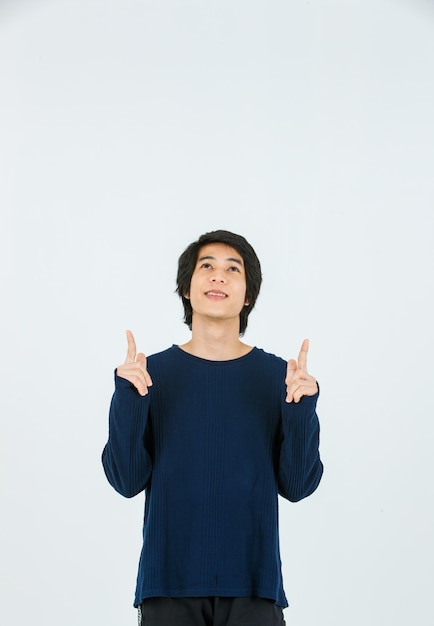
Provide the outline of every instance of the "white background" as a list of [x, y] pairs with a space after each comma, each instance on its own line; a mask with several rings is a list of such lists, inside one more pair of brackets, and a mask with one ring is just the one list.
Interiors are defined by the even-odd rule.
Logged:
[[222, 227], [247, 236], [263, 264], [264, 286], [244, 340], [287, 358], [296, 357], [303, 337], [311, 337], [310, 370], [320, 381], [322, 392], [318, 408], [322, 426], [322, 454], [326, 469], [322, 484], [312, 497], [296, 505], [281, 500], [281, 538], [285, 585], [291, 606], [284, 612], [289, 626], [421, 626], [434, 624], [432, 588], [434, 578], [432, 447], [434, 410], [432, 394], [433, 308], [431, 303], [434, 235], [434, 3], [429, 0], [144, 0], [0, 1], [1, 317], [1, 547], [0, 621], [9, 626], [23, 624], [128, 626], [137, 620], [132, 604], [141, 538], [142, 496], [124, 501], [106, 482], [100, 462], [115, 367], [126, 355], [125, 328], [134, 330], [139, 348], [149, 354], [187, 339], [181, 304], [174, 294], [177, 256], [203, 232]]

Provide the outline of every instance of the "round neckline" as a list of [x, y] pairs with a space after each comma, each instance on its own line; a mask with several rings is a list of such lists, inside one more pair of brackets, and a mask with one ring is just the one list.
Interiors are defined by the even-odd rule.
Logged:
[[257, 351], [257, 347], [253, 346], [247, 353], [241, 356], [232, 359], [218, 360], [206, 359], [206, 358], [194, 355], [184, 350], [177, 344], [173, 344], [171, 349], [174, 349], [181, 355], [192, 361], [201, 362], [212, 365], [216, 365], [233, 364], [238, 363], [247, 359]]

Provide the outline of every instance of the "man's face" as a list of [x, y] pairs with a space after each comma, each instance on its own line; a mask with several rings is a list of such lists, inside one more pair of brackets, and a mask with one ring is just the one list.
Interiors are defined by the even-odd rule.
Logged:
[[193, 312], [193, 321], [198, 318], [218, 320], [239, 319], [240, 312], [246, 304], [246, 280], [244, 262], [241, 256], [234, 248], [222, 243], [214, 243], [203, 246], [200, 250], [190, 285], [190, 292], [186, 295], [190, 299]]

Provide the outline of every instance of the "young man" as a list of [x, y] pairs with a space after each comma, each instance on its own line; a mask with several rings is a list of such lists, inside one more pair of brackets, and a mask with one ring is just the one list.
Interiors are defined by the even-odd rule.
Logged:
[[316, 381], [307, 371], [308, 340], [303, 341], [297, 360], [286, 361], [240, 341], [259, 293], [262, 278], [260, 264], [254, 250], [244, 238], [227, 231], [216, 231], [203, 235], [186, 249], [179, 259], [177, 290], [184, 304], [185, 320], [191, 330], [191, 339], [183, 345], [175, 346], [148, 358], [137, 352], [133, 334], [127, 330], [128, 348], [126, 362], [117, 368], [109, 419], [109, 438], [103, 452], [103, 464], [108, 480], [117, 491], [128, 498], [146, 490], [142, 548], [134, 605], [139, 608], [139, 622], [145, 626], [275, 626], [284, 624], [282, 609], [287, 603], [282, 582], [278, 532], [278, 494], [294, 502], [310, 495], [318, 487], [323, 471], [318, 449], [319, 427], [316, 411], [318, 388]]

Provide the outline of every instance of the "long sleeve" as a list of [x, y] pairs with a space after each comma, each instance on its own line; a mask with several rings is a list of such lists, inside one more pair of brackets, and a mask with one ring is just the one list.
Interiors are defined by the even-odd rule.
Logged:
[[316, 412], [316, 404], [319, 393], [314, 396], [303, 396], [299, 403], [290, 403], [282, 402], [282, 437], [279, 460], [278, 482], [280, 495], [293, 502], [297, 502], [313, 493], [319, 484], [323, 471], [323, 467], [319, 453], [319, 423]]
[[316, 398], [303, 398], [299, 404], [284, 405], [286, 361], [256, 348], [240, 358], [227, 361], [210, 361], [187, 353], [175, 345], [163, 352], [149, 356], [147, 362], [153, 383], [148, 395], [142, 398], [130, 383], [117, 377], [109, 418], [109, 438], [103, 453], [103, 464], [109, 481], [120, 494], [130, 497], [145, 489], [143, 531], [143, 543], [136, 584], [135, 607], [148, 597], [255, 596], [271, 599], [281, 606], [287, 606], [282, 577], [278, 530], [278, 491], [294, 501], [310, 494], [317, 487], [322, 469], [318, 454], [318, 422], [315, 411]]
[[102, 461], [105, 473], [109, 482], [117, 492], [128, 498], [133, 497], [145, 489], [151, 476], [152, 464], [149, 452], [145, 446], [149, 407], [149, 395], [142, 397], [128, 381], [115, 375], [115, 391], [112, 398], [109, 415], [109, 437], [102, 454]]

